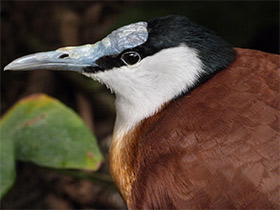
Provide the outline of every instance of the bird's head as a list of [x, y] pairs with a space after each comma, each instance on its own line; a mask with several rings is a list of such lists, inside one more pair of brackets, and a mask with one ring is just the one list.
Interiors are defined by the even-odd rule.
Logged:
[[228, 66], [234, 59], [234, 50], [232, 46], [223, 40], [208, 29], [192, 22], [185, 17], [179, 16], [166, 16], [168, 17], [155, 18], [147, 22], [139, 22], [122, 27], [114, 31], [102, 40], [94, 44], [89, 44], [81, 46], [60, 48], [54, 51], [44, 52], [25, 56], [17, 59], [5, 67], [5, 70], [36, 70], [40, 69], [77, 71], [98, 81], [104, 84], [116, 94], [117, 124], [125, 130], [128, 130], [140, 121], [156, 112], [161, 106], [197, 85], [216, 72]]

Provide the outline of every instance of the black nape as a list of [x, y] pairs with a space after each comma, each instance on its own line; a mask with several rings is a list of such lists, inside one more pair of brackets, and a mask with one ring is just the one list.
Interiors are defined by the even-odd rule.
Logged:
[[197, 24], [191, 21], [187, 18], [183, 16], [172, 15], [170, 16], [155, 18], [148, 22], [148, 30], [149, 34], [148, 39], [144, 44], [138, 47], [145, 56], [153, 55], [163, 49], [179, 46], [183, 44], [196, 50], [201, 61], [202, 61], [203, 65], [204, 74], [200, 75], [200, 77], [193, 86], [189, 88], [179, 96], [174, 97], [177, 98], [188, 93], [198, 86], [210, 79], [214, 74], [228, 67], [235, 59], [236, 53], [232, 45], [228, 43], [209, 29], [203, 26]]
[[167, 48], [176, 47], [184, 43], [187, 46], [196, 50], [204, 66], [203, 67], [206, 72], [210, 74], [225, 68], [235, 59], [235, 52], [233, 46], [228, 43], [218, 36], [211, 30], [203, 26], [197, 24], [191, 21], [187, 18], [183, 16], [173, 15], [169, 16], [151, 19], [148, 23], [148, 30], [149, 34], [148, 39], [141, 47], [147, 51], [146, 54], [153, 54], [163, 49]]

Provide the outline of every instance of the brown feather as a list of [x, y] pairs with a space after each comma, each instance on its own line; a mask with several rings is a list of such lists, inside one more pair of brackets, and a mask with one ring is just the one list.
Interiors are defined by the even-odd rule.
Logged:
[[110, 153], [111, 173], [130, 209], [173, 208], [183, 209], [190, 208], [200, 209], [209, 208], [215, 209], [240, 208], [280, 208], [279, 199], [280, 182], [279, 169], [279, 112], [279, 56], [253, 50], [237, 49], [237, 58], [228, 68], [216, 74], [208, 81], [195, 89], [190, 93], [171, 102], [155, 115], [143, 121], [132, 131], [121, 139], [114, 137]]

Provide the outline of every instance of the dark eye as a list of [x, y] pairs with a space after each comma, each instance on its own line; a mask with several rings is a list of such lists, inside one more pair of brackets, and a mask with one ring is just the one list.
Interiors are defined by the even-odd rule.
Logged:
[[130, 51], [123, 53], [121, 57], [121, 60], [127, 65], [133, 65], [139, 62], [140, 62], [141, 58], [141, 57], [137, 52], [133, 51]]

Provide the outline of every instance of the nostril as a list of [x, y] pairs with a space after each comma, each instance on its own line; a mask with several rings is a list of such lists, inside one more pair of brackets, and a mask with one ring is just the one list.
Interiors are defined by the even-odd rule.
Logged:
[[62, 54], [58, 57], [62, 59], [63, 58], [65, 58], [69, 56], [69, 54]]

